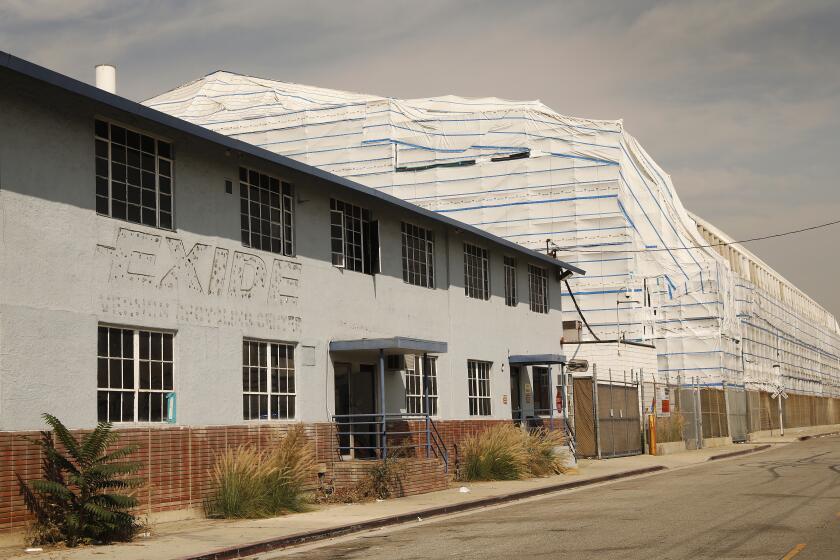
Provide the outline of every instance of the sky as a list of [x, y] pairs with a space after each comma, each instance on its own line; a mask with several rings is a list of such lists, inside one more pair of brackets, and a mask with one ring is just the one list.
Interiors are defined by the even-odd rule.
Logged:
[[[739, 240], [840, 219], [840, 31], [840, 2], [755, 0], [658, 2], [641, 0], [595, 1], [379, 1], [177, 0], [158, 2], [143, 0], [0, 0], [0, 49], [81, 80], [93, 82], [96, 63], [116, 63], [118, 94], [139, 101], [219, 69], [286, 81], [400, 98], [452, 95], [540, 100], [562, 114], [599, 119], [623, 119], [626, 128], [670, 175], [685, 206]], [[840, 317], [840, 230], [838, 226], [773, 240], [751, 243], [746, 246], [829, 310]]]

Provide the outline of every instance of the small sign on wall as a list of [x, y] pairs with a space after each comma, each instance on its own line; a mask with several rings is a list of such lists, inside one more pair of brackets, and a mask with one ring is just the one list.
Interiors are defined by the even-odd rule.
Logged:
[[502, 404], [507, 405], [508, 403], [508, 396], [509, 395], [505, 394], [503, 395], [502, 396]]
[[531, 403], [533, 394], [532, 387], [530, 383], [525, 383], [524, 388], [524, 392], [525, 402], [527, 403]]

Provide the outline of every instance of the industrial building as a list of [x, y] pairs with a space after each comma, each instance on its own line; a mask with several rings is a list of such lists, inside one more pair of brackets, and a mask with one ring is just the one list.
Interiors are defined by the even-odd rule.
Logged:
[[583, 328], [583, 341], [622, 340], [652, 343], [656, 348], [654, 362], [642, 360], [635, 365], [661, 381], [694, 380], [705, 386], [743, 386], [756, 391], [774, 391], [780, 387], [803, 394], [833, 396], [840, 394], [840, 328], [834, 316], [745, 248], [685, 208], [669, 177], [619, 121], [593, 120], [563, 116], [541, 103], [451, 96], [405, 100], [326, 89], [218, 71], [148, 100], [144, 104], [208, 128], [353, 180], [538, 251], [549, 252], [588, 271], [568, 280], [591, 330]]
[[[425, 490], [445, 485], [449, 449], [464, 435], [513, 417], [560, 416], [552, 404], [562, 376], [562, 281], [584, 270], [404, 200], [160, 112], [0, 52], [0, 205], [3, 215], [0, 321], [0, 494], [6, 502], [0, 510], [0, 530], [18, 527], [26, 518], [14, 475], [38, 476], [41, 461], [18, 436], [43, 428], [41, 413], [52, 413], [74, 429], [90, 429], [99, 421], [114, 422], [128, 440], [140, 443], [150, 490], [144, 505], [154, 512], [200, 506], [214, 451], [236, 443], [260, 444], [292, 423], [304, 423], [315, 443], [324, 475], [341, 478], [342, 460], [384, 456], [392, 448], [413, 445], [433, 484], [419, 480]], [[511, 394], [510, 371], [518, 374], [517, 401]]]

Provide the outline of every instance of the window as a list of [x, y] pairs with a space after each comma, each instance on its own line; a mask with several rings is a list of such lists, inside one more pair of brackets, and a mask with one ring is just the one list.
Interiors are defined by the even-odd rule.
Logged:
[[472, 416], [486, 416], [491, 414], [490, 379], [490, 374], [491, 362], [487, 362], [472, 360], [468, 360], [468, 384], [469, 414]]
[[485, 300], [489, 299], [489, 269], [488, 258], [486, 249], [466, 243], [464, 245], [464, 271], [465, 293], [468, 297]]
[[242, 243], [248, 247], [290, 256], [294, 255], [293, 231], [294, 221], [294, 202], [292, 185], [262, 173], [241, 167], [240, 172], [241, 231]]
[[434, 237], [433, 232], [424, 228], [403, 222], [402, 226], [402, 268], [404, 281], [411, 284], [430, 288], [434, 288]]
[[[423, 373], [416, 366], [423, 357], [416, 356], [411, 368], [406, 369], [406, 405], [407, 413], [412, 414], [425, 414], [425, 403], [423, 387]], [[436, 367], [436, 358], [432, 357], [428, 357], [424, 364], [424, 369], [428, 377], [429, 414], [433, 416], [437, 415], [438, 411], [438, 397]]]
[[548, 313], [548, 286], [546, 269], [529, 264], [528, 272], [529, 270], [530, 310], [539, 313]]
[[244, 420], [293, 419], [295, 414], [294, 345], [264, 342], [245, 339], [243, 343], [243, 367], [242, 371], [243, 393], [243, 416]]
[[377, 221], [371, 221], [369, 210], [331, 198], [331, 208], [330, 212], [332, 265], [367, 274], [373, 274], [379, 272], [379, 226]]
[[517, 278], [516, 271], [516, 258], [504, 256], [504, 278], [505, 300], [506, 305], [515, 307], [517, 304], [517, 289], [516, 282]]
[[549, 393], [549, 385], [550, 381], [548, 368], [544, 367], [532, 367], [533, 383], [533, 388], [534, 410], [536, 415], [548, 415], [551, 409], [551, 405]]
[[172, 213], [173, 205], [173, 151], [171, 143], [154, 138], [146, 134], [96, 119], [95, 127], [96, 211], [100, 214], [149, 226], [171, 229], [173, 225]]
[[173, 391], [173, 334], [155, 331], [134, 330], [126, 328], [98, 326], [97, 376], [97, 416], [99, 421], [116, 422], [161, 422], [167, 419], [165, 394]]

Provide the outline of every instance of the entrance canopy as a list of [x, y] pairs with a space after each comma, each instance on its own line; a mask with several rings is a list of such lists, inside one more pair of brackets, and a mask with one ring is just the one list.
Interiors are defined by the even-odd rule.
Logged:
[[538, 366], [560, 364], [565, 364], [567, 361], [565, 355], [557, 354], [532, 354], [530, 355], [510, 355], [508, 360], [511, 365], [528, 366]]
[[391, 354], [421, 354], [425, 353], [438, 354], [446, 353], [448, 349], [448, 344], [444, 342], [402, 337], [390, 337], [392, 338], [359, 339], [355, 340], [331, 341], [329, 347], [329, 352], [345, 352], [381, 350]]

